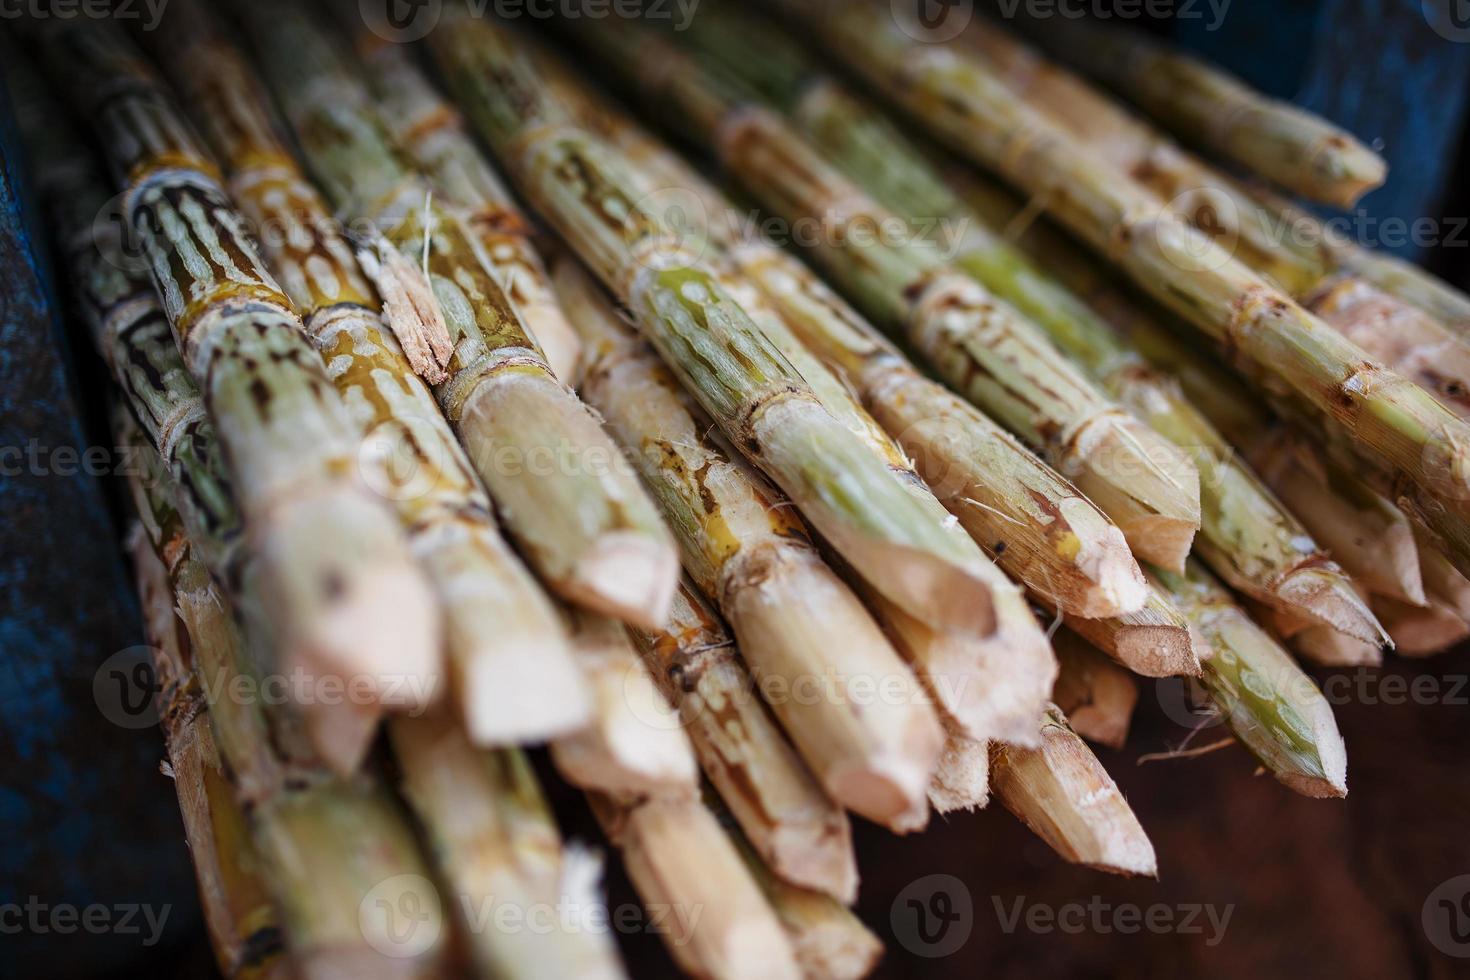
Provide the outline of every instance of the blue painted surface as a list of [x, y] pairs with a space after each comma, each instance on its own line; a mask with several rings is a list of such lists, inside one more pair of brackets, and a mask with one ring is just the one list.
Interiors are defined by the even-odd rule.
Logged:
[[[1470, 96], [1470, 42], [1450, 40], [1433, 30], [1419, 0], [1290, 0], [1268, 3], [1236, 0], [1215, 32], [1199, 19], [1178, 21], [1175, 39], [1269, 93], [1296, 102], [1334, 121], [1379, 150], [1391, 166], [1388, 183], [1359, 202], [1365, 220], [1352, 222], [1367, 246], [1384, 247], [1408, 259], [1422, 258], [1423, 250], [1411, 240], [1392, 243], [1398, 228], [1408, 231], [1416, 219], [1444, 217], [1443, 203], [1455, 180], [1454, 168]], [[1454, 231], [1447, 224], [1437, 231], [1440, 238]]]
[[[0, 904], [147, 906], [170, 909], [165, 943], [197, 922], [196, 901], [175, 797], [158, 767], [162, 747], [157, 731], [128, 732], [105, 720], [92, 698], [95, 668], [113, 652], [142, 642], [137, 610], [101, 490], [94, 477], [33, 470], [23, 456], [28, 445], [81, 450], [84, 446], [42, 249], [32, 237], [35, 216], [26, 210], [21, 161], [9, 111], [0, 91], [0, 311], [0, 450], [12, 450], [0, 459], [0, 769]], [[28, 931], [5, 937], [0, 976], [21, 957], [43, 957], [48, 975], [121, 968], [149, 953], [138, 934]]]

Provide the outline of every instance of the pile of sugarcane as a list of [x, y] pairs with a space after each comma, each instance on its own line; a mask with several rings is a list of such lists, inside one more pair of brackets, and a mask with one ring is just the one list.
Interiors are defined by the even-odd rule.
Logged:
[[[583, 792], [647, 905], [701, 910], [662, 929], [676, 962], [694, 976], [862, 977], [882, 945], [848, 909], [859, 888], [847, 811], [903, 834], [996, 797], [1066, 860], [1125, 875], [1157, 873], [1151, 841], [1085, 740], [1122, 745], [1142, 677], [1181, 677], [1266, 772], [1309, 797], [1343, 797], [1347, 760], [1331, 708], [1296, 660], [1340, 668], [1441, 651], [1470, 634], [1470, 299], [1412, 268], [1329, 236], [1309, 248], [1272, 233], [1281, 221], [1313, 221], [1274, 193], [1221, 174], [1110, 97], [983, 18], [941, 41], [882, 2], [775, 2], [765, 14], [707, 0], [683, 32], [646, 21], [571, 18], [537, 34], [446, 2], [439, 26], [415, 46], [384, 42], [349, 3], [173, 0], [159, 30], [131, 37], [114, 21], [52, 18], [22, 25], [28, 53], [5, 52], [6, 73], [79, 306], [114, 380], [116, 439], [148, 463], [128, 474], [137, 518], [128, 539], [155, 657], [160, 715], [212, 939], [225, 975], [615, 977], [625, 973], [608, 930], [574, 917], [550, 929], [496, 928], [473, 916], [486, 903], [589, 910], [598, 905], [598, 859], [562, 838], [522, 747], [545, 745], [557, 774]], [[1384, 179], [1383, 162], [1343, 132], [1151, 42], [1069, 25], [1042, 38], [1189, 140], [1302, 196], [1343, 204]], [[629, 98], [676, 149], [570, 65], [569, 50]], [[821, 229], [793, 251], [770, 239], [768, 219]]]

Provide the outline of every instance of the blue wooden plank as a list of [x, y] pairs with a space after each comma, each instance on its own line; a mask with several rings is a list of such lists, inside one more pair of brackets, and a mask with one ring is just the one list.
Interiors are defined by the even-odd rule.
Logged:
[[[34, 214], [26, 207], [18, 143], [4, 92], [0, 91], [0, 447], [0, 732], [0, 909], [5, 912], [4, 962], [47, 964], [35, 974], [69, 975], [123, 968], [149, 954], [148, 933], [116, 928], [124, 907], [166, 917], [167, 931], [153, 942], [169, 942], [197, 922], [197, 909], [179, 815], [171, 786], [157, 768], [162, 748], [156, 729], [131, 732], [107, 720], [93, 696], [93, 675], [110, 654], [141, 643], [141, 630], [128, 579], [97, 480], [55, 453], [59, 448], [80, 454], [84, 446], [41, 248], [33, 237]], [[51, 918], [57, 909], [99, 906], [107, 907], [109, 927], [99, 931]]]

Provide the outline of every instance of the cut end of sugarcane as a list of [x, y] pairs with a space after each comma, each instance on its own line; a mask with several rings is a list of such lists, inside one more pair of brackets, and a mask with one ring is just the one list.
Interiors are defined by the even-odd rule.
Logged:
[[830, 980], [860, 980], [871, 973], [883, 953], [882, 943], [870, 933], [849, 923], [834, 921], [804, 926], [798, 935], [792, 936], [797, 960], [804, 977], [823, 978]]
[[1365, 643], [1389, 643], [1388, 633], [1348, 579], [1334, 570], [1308, 568], [1292, 572], [1272, 590], [1274, 605], [1286, 612], [1297, 615]]
[[1399, 655], [1410, 657], [1430, 656], [1441, 653], [1470, 637], [1470, 625], [1451, 607], [1433, 600], [1423, 609], [1381, 597], [1374, 597], [1373, 603]]
[[929, 553], [883, 541], [869, 540], [846, 546], [834, 541], [844, 557], [872, 586], [910, 615], [940, 630], [984, 636], [990, 635], [996, 629], [993, 590], [1000, 573], [986, 574], [994, 569], [968, 568]]
[[591, 610], [648, 630], [661, 629], [667, 621], [679, 577], [679, 561], [676, 549], [666, 539], [632, 531], [619, 531], [603, 535], [581, 558], [562, 594]]
[[856, 900], [859, 881], [859, 873], [845, 816], [842, 818], [842, 833], [831, 833], [829, 826], [779, 826], [771, 836], [768, 860], [771, 870], [790, 883], [829, 895], [846, 905], [850, 905]]
[[1291, 647], [1302, 657], [1320, 665], [1334, 667], [1381, 666], [1383, 659], [1381, 644], [1366, 642], [1346, 635], [1326, 626], [1313, 625], [1290, 638]]
[[1132, 671], [1146, 677], [1197, 676], [1201, 673], [1201, 651], [1190, 629], [1172, 625], [1140, 625], [1125, 627], [1119, 632], [1116, 643], [1116, 660]]
[[[443, 693], [443, 654], [439, 644], [439, 610], [422, 576], [409, 568], [385, 568], [372, 573], [358, 573], [353, 591], [331, 605], [307, 639], [313, 648], [324, 651], [355, 650], [353, 669], [371, 680], [384, 706], [397, 711], [420, 711], [432, 705]], [[329, 663], [337, 658], [332, 654], [325, 655]]]
[[555, 636], [514, 639], [487, 637], [481, 639], [489, 648], [484, 656], [469, 655], [456, 669], [456, 696], [467, 735], [475, 745], [490, 747], [543, 742], [574, 732], [589, 723], [592, 714], [590, 694], [566, 643]]
[[724, 965], [716, 975], [737, 980], [771, 980], [776, 977], [794, 980], [800, 975], [794, 960], [794, 949], [788, 942], [777, 944], [771, 942], [770, 924], [762, 920], [748, 920], [733, 924], [721, 937], [721, 948], [713, 954], [711, 962]]
[[308, 740], [320, 758], [334, 773], [345, 778], [358, 772], [373, 744], [384, 712], [377, 704], [360, 704], [347, 699], [337, 703], [305, 703], [296, 705]]
[[1140, 559], [1170, 571], [1181, 572], [1192, 548], [1195, 535], [1200, 527], [1197, 511], [1194, 518], [1151, 515], [1124, 520], [1119, 523], [1131, 550]]
[[1324, 700], [1318, 699], [1310, 709], [1310, 723], [1313, 731], [1312, 742], [1316, 750], [1320, 774], [1283, 771], [1276, 773], [1276, 779], [1297, 793], [1313, 798], [1343, 798], [1347, 795], [1346, 774], [1347, 764], [1345, 746], [1330, 705]]
[[927, 793], [929, 772], [909, 757], [886, 754], [871, 759], [864, 765], [843, 766], [830, 772], [827, 777], [828, 792], [854, 812], [899, 834], [921, 831], [927, 825], [929, 812]]
[[928, 790], [928, 797], [935, 811], [941, 814], [982, 809], [988, 804], [990, 795], [989, 778], [990, 768], [988, 744], [951, 730]]
[[1102, 552], [1080, 565], [1093, 584], [1069, 602], [1057, 597], [1067, 611], [1084, 618], [1104, 618], [1136, 612], [1142, 609], [1148, 598], [1148, 587], [1125, 536], [1118, 534], [1105, 540]]

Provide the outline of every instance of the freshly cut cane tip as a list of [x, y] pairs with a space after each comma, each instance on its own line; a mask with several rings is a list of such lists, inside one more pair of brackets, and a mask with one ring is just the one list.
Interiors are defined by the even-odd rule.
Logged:
[[303, 704], [298, 706], [308, 740], [321, 758], [332, 771], [343, 778], [350, 777], [359, 771], [375, 739], [384, 711], [377, 704], [359, 704], [345, 698], [340, 703], [326, 704], [319, 703]]
[[987, 743], [951, 732], [927, 791], [930, 802], [936, 811], [942, 814], [963, 810], [967, 811], [984, 808], [989, 803], [989, 749]]
[[1342, 798], [1347, 795], [1345, 746], [1330, 706], [1325, 702], [1319, 702], [1311, 708], [1312, 742], [1316, 748], [1322, 775], [1294, 772], [1276, 773], [1278, 780], [1298, 793], [1313, 798]]
[[635, 532], [619, 531], [603, 535], [581, 559], [563, 591], [570, 598], [587, 608], [643, 629], [658, 630], [666, 623], [678, 583], [679, 561], [676, 549], [666, 540]]
[[802, 826], [779, 826], [771, 836], [771, 854], [768, 859], [771, 869], [783, 879], [793, 884], [829, 895], [845, 905], [851, 905], [857, 898], [859, 875], [849, 834], [834, 834], [824, 827]]
[[1383, 659], [1382, 646], [1377, 643], [1366, 642], [1346, 635], [1326, 626], [1314, 625], [1291, 638], [1292, 647], [1303, 657], [1321, 665], [1337, 667], [1380, 666]]
[[1130, 627], [1120, 632], [1117, 642], [1117, 660], [1134, 672], [1147, 677], [1198, 676], [1202, 670], [1201, 659], [1189, 630], [1167, 625]]
[[1344, 576], [1309, 569], [1292, 574], [1274, 590], [1280, 604], [1309, 619], [1365, 643], [1390, 643], [1389, 635], [1365, 602]]
[[867, 764], [835, 768], [827, 777], [828, 790], [836, 800], [855, 813], [900, 834], [922, 830], [927, 825], [929, 808], [927, 797], [928, 773], [912, 760], [882, 757], [869, 760]]
[[834, 980], [858, 980], [869, 975], [882, 955], [883, 947], [880, 941], [864, 930], [857, 936], [853, 927], [826, 922], [802, 929], [800, 935], [793, 937], [797, 961], [806, 977]]
[[1395, 650], [1400, 656], [1419, 657], [1441, 653], [1470, 636], [1470, 626], [1452, 608], [1432, 600], [1427, 608], [1418, 608], [1386, 599], [1375, 598], [1374, 603], [1385, 627], [1393, 640]]
[[456, 692], [465, 729], [473, 744], [488, 747], [544, 742], [584, 727], [592, 717], [591, 698], [583, 677], [563, 644], [560, 650], [548, 649], [546, 641], [530, 638], [509, 642], [487, 638], [486, 656], [470, 656], [456, 673]]
[[1147, 583], [1124, 538], [1120, 535], [1114, 548], [1085, 569], [1093, 578], [1094, 586], [1085, 591], [1078, 602], [1067, 611], [1084, 618], [1106, 618], [1136, 612], [1144, 607], [1149, 593]]
[[840, 552], [868, 583], [908, 614], [937, 630], [988, 636], [996, 630], [997, 620], [994, 606], [993, 583], [983, 570], [969, 567], [914, 549], [870, 539], [855, 541], [834, 542]]
[[358, 569], [348, 589], [328, 604], [306, 637], [311, 648], [319, 653], [319, 662], [348, 679], [365, 678], [370, 682], [380, 701], [393, 710], [421, 710], [431, 705], [443, 694], [444, 665], [439, 608], [423, 577], [412, 566], [373, 569]]
[[1158, 515], [1144, 516], [1119, 523], [1133, 553], [1140, 559], [1174, 572], [1182, 572], [1200, 524], [1197, 511], [1192, 518]]

